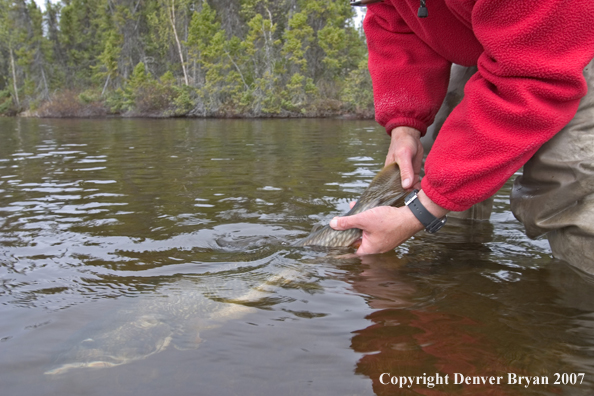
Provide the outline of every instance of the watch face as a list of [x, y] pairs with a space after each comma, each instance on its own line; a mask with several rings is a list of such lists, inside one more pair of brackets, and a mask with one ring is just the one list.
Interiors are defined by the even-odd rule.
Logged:
[[405, 205], [408, 206], [416, 199], [418, 198], [417, 195], [419, 191], [420, 190], [414, 189], [411, 193], [406, 196], [405, 201]]

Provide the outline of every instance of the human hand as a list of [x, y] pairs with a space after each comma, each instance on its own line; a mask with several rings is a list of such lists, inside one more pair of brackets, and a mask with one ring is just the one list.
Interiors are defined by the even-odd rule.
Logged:
[[[363, 232], [360, 245], [356, 253], [362, 255], [384, 253], [403, 243], [419, 231], [423, 229], [424, 227], [407, 206], [397, 208], [388, 206], [379, 206], [351, 216], [337, 217], [331, 220], [330, 225], [334, 230], [344, 230], [352, 228], [360, 228]], [[424, 207], [436, 217], [444, 217], [449, 211], [440, 207], [428, 198], [423, 191], [419, 191], [418, 198]], [[351, 209], [355, 202], [350, 203]]]
[[398, 208], [386, 206], [380, 206], [368, 210], [355, 215], [340, 217], [336, 217], [330, 222], [330, 226], [334, 229], [339, 230], [344, 230], [352, 228], [358, 228], [363, 231], [361, 243], [356, 253], [359, 255], [374, 254], [386, 252], [401, 244], [423, 228], [422, 224], [416, 219], [408, 207], [402, 207]]
[[398, 163], [401, 173], [402, 187], [405, 189], [420, 188], [420, 173], [423, 157], [424, 150], [420, 140], [421, 134], [417, 129], [402, 126], [392, 130], [391, 135], [391, 141], [385, 163], [386, 166], [394, 162]]

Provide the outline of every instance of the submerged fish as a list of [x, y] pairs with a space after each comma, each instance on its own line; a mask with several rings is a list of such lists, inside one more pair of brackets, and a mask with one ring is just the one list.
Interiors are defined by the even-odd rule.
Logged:
[[[353, 215], [378, 206], [403, 206], [407, 191], [401, 187], [401, 176], [399, 168], [396, 163], [392, 163], [379, 172], [350, 211], [343, 216]], [[313, 228], [309, 236], [295, 243], [294, 246], [313, 246], [336, 247], [346, 247], [351, 246], [360, 239], [362, 235], [362, 231], [356, 228], [340, 231], [332, 229], [329, 225], [322, 226], [318, 225]]]
[[53, 368], [45, 372], [46, 376], [62, 374], [74, 369], [113, 367], [144, 359], [165, 350], [170, 344], [181, 350], [197, 348], [201, 341], [199, 334], [203, 330], [215, 328], [225, 321], [239, 318], [255, 310], [251, 305], [260, 299], [269, 296], [267, 288], [285, 284], [295, 278], [295, 272], [286, 269], [269, 276], [264, 281], [258, 282], [256, 287], [249, 288], [245, 278], [230, 276], [227, 271], [223, 277], [212, 273], [202, 278], [184, 279], [163, 287], [154, 295], [137, 297], [139, 299], [81, 330], [70, 346], [58, 357]]

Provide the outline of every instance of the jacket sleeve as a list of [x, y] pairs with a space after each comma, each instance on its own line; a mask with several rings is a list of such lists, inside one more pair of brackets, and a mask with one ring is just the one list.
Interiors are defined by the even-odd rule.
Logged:
[[364, 23], [369, 55], [369, 67], [373, 84], [376, 119], [379, 124], [385, 127], [388, 133], [397, 126], [407, 126], [419, 129], [423, 135], [432, 122], [444, 99], [448, 86], [451, 63], [436, 53], [413, 33], [390, 3], [386, 2], [368, 5]]
[[494, 194], [543, 144], [557, 133], [574, 117], [581, 99], [587, 91], [583, 70], [594, 56], [594, 2], [590, 0], [544, 0], [523, 2], [515, 0], [477, 0], [473, 9], [472, 18], [474, 33], [485, 49], [478, 61], [478, 71], [466, 85], [464, 98], [445, 122], [425, 164], [426, 175], [422, 181], [423, 190], [438, 205], [454, 211], [462, 211]]

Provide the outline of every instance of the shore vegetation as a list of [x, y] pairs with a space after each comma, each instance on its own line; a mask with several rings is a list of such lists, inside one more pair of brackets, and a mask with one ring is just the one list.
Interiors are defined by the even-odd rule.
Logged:
[[76, 0], [46, 1], [42, 8], [33, 0], [0, 0], [0, 115], [18, 115], [48, 117], [95, 117], [106, 116], [183, 117], [311, 117], [345, 115], [368, 117], [373, 116], [373, 102], [364, 38], [360, 26], [354, 23], [354, 13], [347, 0]]

